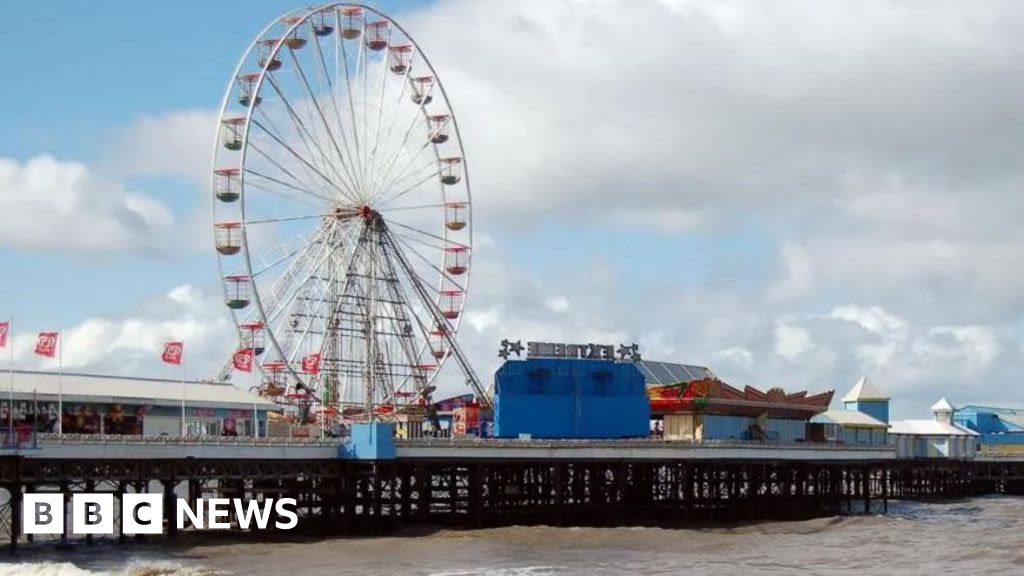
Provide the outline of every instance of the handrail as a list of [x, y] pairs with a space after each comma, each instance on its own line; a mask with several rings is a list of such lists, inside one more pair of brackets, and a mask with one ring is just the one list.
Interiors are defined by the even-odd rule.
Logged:
[[280, 437], [222, 436], [192, 436], [150, 435], [146, 436], [138, 435], [54, 434], [38, 434], [38, 444], [43, 445], [52, 444], [69, 445], [73, 444], [142, 445], [207, 446], [244, 446], [248, 445], [269, 446], [340, 446], [349, 442], [348, 438], [323, 438]]
[[766, 441], [724, 440], [691, 440], [687, 439], [671, 440], [657, 438], [613, 439], [605, 440], [583, 439], [533, 439], [460, 437], [443, 439], [433, 438], [395, 439], [395, 446], [399, 448], [435, 447], [440, 448], [519, 448], [542, 449], [599, 448], [691, 448], [699, 449], [750, 448], [800, 450], [815, 450], [830, 449], [851, 451], [865, 451], [894, 450], [893, 446], [887, 444], [876, 445], [823, 443], [804, 442], [800, 443], [790, 443]]

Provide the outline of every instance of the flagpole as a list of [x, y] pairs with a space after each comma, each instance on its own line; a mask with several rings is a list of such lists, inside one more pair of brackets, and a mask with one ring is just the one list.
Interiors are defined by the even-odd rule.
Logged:
[[58, 361], [59, 365], [58, 372], [58, 385], [59, 389], [58, 408], [58, 432], [59, 436], [63, 436], [63, 429], [62, 425], [63, 421], [63, 356], [64, 338], [65, 336], [63, 329], [58, 335], [57, 345], [58, 349]]
[[184, 439], [186, 435], [186, 409], [185, 405], [186, 391], [185, 366], [183, 356], [180, 363], [181, 369], [181, 435]]
[[7, 331], [5, 338], [5, 344], [9, 350], [9, 359], [10, 363], [9, 370], [9, 405], [8, 409], [9, 427], [9, 440], [14, 448], [18, 445], [14, 435], [15, 431], [14, 423], [13, 402], [14, 374], [14, 357], [12, 332], [14, 323], [12, 314], [9, 320]]
[[257, 371], [255, 365], [255, 354], [253, 350], [252, 361], [250, 365], [251, 367], [254, 393], [253, 400], [253, 433], [254, 441], [258, 436], [258, 416], [257, 401], [259, 393], [259, 389], [257, 375]]

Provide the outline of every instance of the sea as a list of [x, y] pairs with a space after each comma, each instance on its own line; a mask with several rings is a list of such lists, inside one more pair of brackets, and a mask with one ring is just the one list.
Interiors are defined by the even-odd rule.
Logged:
[[0, 576], [219, 576], [226, 575], [265, 576], [415, 575], [456, 576], [483, 575], [508, 576], [649, 574], [739, 576], [780, 575], [1024, 575], [1024, 497], [986, 497], [943, 503], [892, 502], [887, 515], [831, 517], [791, 522], [771, 522], [699, 529], [511, 527], [479, 530], [423, 530], [395, 537], [328, 539], [283, 543], [232, 542], [203, 540], [185, 545], [99, 543], [63, 551], [41, 545], [0, 560]]

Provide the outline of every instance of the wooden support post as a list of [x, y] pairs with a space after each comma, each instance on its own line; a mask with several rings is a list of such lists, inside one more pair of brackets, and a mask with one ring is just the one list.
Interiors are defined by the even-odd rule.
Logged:
[[175, 506], [175, 497], [174, 490], [175, 482], [173, 478], [162, 479], [163, 498], [164, 514], [166, 521], [168, 537], [174, 539], [177, 535], [177, 523], [175, 517], [176, 513]]
[[22, 527], [22, 520], [23, 493], [21, 483], [16, 483], [7, 487], [10, 493], [11, 518], [10, 527], [10, 549], [11, 555], [17, 551], [19, 537]]

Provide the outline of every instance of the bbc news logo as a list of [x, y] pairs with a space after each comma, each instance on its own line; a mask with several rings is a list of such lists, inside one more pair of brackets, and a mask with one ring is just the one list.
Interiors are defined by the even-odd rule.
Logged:
[[[198, 499], [193, 503], [180, 498], [175, 500], [174, 520], [178, 530], [185, 530], [186, 522], [199, 529], [232, 529], [232, 511], [239, 529], [266, 529], [271, 525], [278, 530], [291, 530], [298, 524], [297, 501], [292, 498], [253, 500], [220, 498]], [[79, 493], [71, 496], [71, 532], [77, 535], [114, 534], [114, 521], [117, 510], [113, 494]], [[23, 530], [25, 534], [63, 534], [65, 530], [65, 501], [62, 494], [30, 493], [24, 495], [22, 508]], [[142, 534], [161, 534], [163, 530], [164, 507], [163, 494], [124, 494], [121, 500], [122, 533], [129, 535]]]

